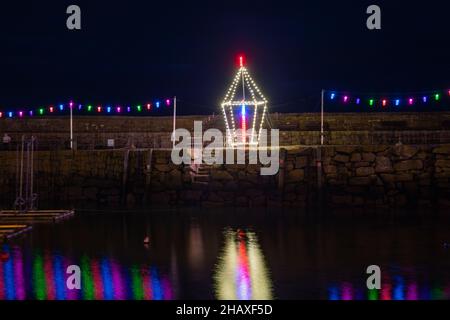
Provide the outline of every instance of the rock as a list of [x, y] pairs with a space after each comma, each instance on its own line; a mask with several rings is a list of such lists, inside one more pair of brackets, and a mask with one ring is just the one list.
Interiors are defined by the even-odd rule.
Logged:
[[338, 154], [334, 157], [334, 161], [342, 163], [346, 163], [349, 162], [349, 157], [348, 155]]
[[435, 166], [437, 167], [446, 168], [450, 168], [450, 159], [448, 160], [440, 159], [436, 161]]
[[376, 157], [375, 154], [371, 153], [368, 153], [366, 152], [362, 154], [362, 160], [367, 162], [371, 162], [375, 161]]
[[372, 175], [376, 172], [375, 171], [372, 167], [361, 167], [356, 169], [356, 176], [367, 176]]
[[394, 165], [395, 170], [398, 171], [418, 170], [421, 170], [423, 167], [423, 162], [420, 160], [405, 160], [399, 162]]
[[295, 163], [295, 168], [297, 169], [301, 169], [307, 166], [308, 162], [308, 161], [307, 157], [297, 157]]
[[211, 171], [211, 178], [214, 180], [224, 180], [229, 181], [234, 179], [232, 175], [226, 171], [220, 170], [215, 170]]
[[445, 154], [450, 155], [450, 145], [444, 145], [446, 146], [442, 146], [435, 148], [434, 148], [432, 152], [435, 154]]
[[169, 165], [165, 164], [155, 164], [155, 169], [161, 172], [167, 172], [171, 171], [171, 167]]
[[396, 181], [396, 176], [393, 174], [381, 174], [380, 176], [383, 181], [383, 182], [388, 183], [392, 183]]
[[355, 151], [355, 147], [347, 146], [338, 146], [340, 147], [336, 147], [335, 149], [337, 153], [341, 153], [349, 155], [353, 153]]
[[413, 181], [413, 175], [409, 173], [402, 173], [400, 174], [396, 174], [395, 176], [396, 182], [404, 182]]
[[290, 171], [287, 176], [287, 181], [290, 182], [299, 182], [303, 180], [304, 178], [304, 170], [302, 169], [297, 169]]
[[367, 146], [363, 146], [363, 151], [369, 153], [377, 153], [386, 151], [388, 148], [388, 146], [378, 145], [365, 145]]
[[336, 174], [337, 172], [337, 167], [333, 165], [326, 165], [328, 166], [324, 166], [324, 170], [325, 174]]
[[353, 162], [359, 162], [363, 159], [362, 158], [360, 153], [353, 153], [351, 156], [351, 157], [350, 161]]
[[368, 162], [357, 162], [352, 165], [356, 168], [362, 167], [366, 167], [370, 166], [370, 163]]
[[416, 155], [418, 151], [418, 148], [413, 146], [407, 145], [395, 145], [392, 150], [394, 154], [402, 159], [409, 159]]
[[354, 177], [349, 179], [349, 185], [370, 185], [371, 183], [371, 178], [367, 177]]
[[377, 158], [376, 156], [376, 161], [375, 172], [378, 173], [388, 173], [393, 171], [392, 165], [390, 160], [388, 157], [382, 156], [378, 156]]

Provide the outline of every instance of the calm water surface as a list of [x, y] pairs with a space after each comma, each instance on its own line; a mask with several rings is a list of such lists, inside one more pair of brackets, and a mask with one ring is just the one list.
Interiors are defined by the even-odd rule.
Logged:
[[[185, 210], [112, 213], [79, 212], [74, 219], [55, 225], [39, 225], [28, 236], [3, 246], [0, 264], [0, 299], [68, 299], [118, 299], [244, 299], [358, 299], [387, 300], [450, 299], [450, 236], [449, 219], [420, 216], [408, 217], [391, 214], [366, 218], [332, 216], [316, 219], [294, 212], [279, 212], [254, 209], [241, 210]], [[366, 290], [366, 267], [373, 264], [380, 265], [382, 272], [382, 290]], [[82, 276], [82, 290], [68, 290], [65, 286], [67, 265], [80, 265]], [[149, 244], [143, 241], [148, 236]]]

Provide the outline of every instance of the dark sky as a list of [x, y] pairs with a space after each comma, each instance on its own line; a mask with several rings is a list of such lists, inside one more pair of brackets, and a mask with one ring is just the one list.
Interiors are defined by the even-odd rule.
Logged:
[[[218, 106], [236, 71], [236, 54], [245, 53], [249, 70], [271, 103], [273, 111], [303, 111], [316, 107], [321, 88], [366, 92], [406, 92], [450, 88], [450, 1], [309, 1], [240, 3], [229, 1], [210, 1], [206, 3], [195, 1], [24, 1], [18, 0], [13, 4], [2, 4], [0, 8], [0, 107], [7, 108], [42, 105], [73, 99], [82, 102], [105, 103], [132, 103], [176, 95], [180, 100], [180, 113], [211, 113], [218, 110]], [[70, 31], [66, 29], [66, 7], [71, 4], [78, 4], [82, 11], [82, 31]], [[371, 4], [378, 4], [382, 10], [382, 31], [369, 31], [366, 27], [366, 8]], [[312, 106], [304, 101], [314, 102]]]

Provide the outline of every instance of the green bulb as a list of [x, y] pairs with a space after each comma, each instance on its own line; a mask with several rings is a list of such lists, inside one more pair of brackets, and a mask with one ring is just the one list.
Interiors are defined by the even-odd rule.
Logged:
[[435, 94], [435, 99], [437, 102], [440, 98], [440, 95], [439, 94]]
[[374, 100], [372, 99], [369, 100], [369, 105], [372, 106], [374, 105]]
[[141, 111], [141, 106], [139, 105], [138, 104], [137, 109], [140, 113]]
[[92, 106], [90, 105], [88, 105], [88, 111], [90, 112], [92, 110]]
[[44, 111], [44, 109], [42, 108], [40, 109], [39, 110], [39, 114], [42, 115], [43, 115]]

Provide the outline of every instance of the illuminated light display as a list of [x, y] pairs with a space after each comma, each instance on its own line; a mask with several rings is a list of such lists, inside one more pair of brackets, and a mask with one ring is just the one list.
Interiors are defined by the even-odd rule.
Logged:
[[269, 300], [273, 299], [272, 288], [271, 282], [266, 264], [255, 233], [241, 230], [236, 231], [228, 230], [224, 233], [225, 237], [225, 246], [219, 260], [214, 278], [215, 282], [215, 289], [216, 297], [220, 300]]
[[393, 94], [381, 94], [379, 95], [373, 94], [362, 97], [362, 93], [350, 94], [347, 92], [340, 92], [324, 90], [327, 95], [329, 101], [334, 104], [340, 104], [338, 103], [360, 105], [362, 101], [367, 101], [368, 106], [373, 107], [379, 106], [380, 107], [387, 107], [390, 105], [397, 107], [402, 105], [407, 106], [418, 105], [422, 104], [424, 105], [437, 104], [446, 99], [447, 95], [450, 96], [450, 90], [437, 90], [425, 92], [408, 93], [401, 96], [397, 93]]
[[[27, 116], [32, 117], [36, 115], [41, 116], [46, 115], [46, 109], [50, 113], [47, 115], [64, 115], [68, 114], [67, 109], [78, 112], [78, 114], [89, 113], [95, 110], [99, 113], [107, 115], [109, 114], [111, 115], [118, 114], [122, 113], [123, 109], [118, 105], [115, 107], [109, 104], [104, 106], [103, 108], [101, 104], [94, 108], [91, 104], [86, 105], [78, 104], [78, 108], [73, 108], [75, 102], [71, 101], [66, 104], [57, 104], [56, 107], [52, 105], [45, 107], [32, 108], [27, 110], [10, 111], [0, 110], [0, 118], [4, 118], [5, 114], [9, 118], [15, 118], [13, 117], [23, 118]], [[138, 104], [133, 110], [140, 114], [145, 110], [149, 112], [148, 115], [153, 110], [151, 102], [144, 104]], [[164, 102], [166, 106], [172, 106], [172, 99], [165, 99]], [[132, 112], [132, 108], [128, 106], [125, 110], [129, 113]], [[156, 108], [160, 108], [160, 101], [155, 102]]]
[[[124, 268], [115, 261], [106, 257], [99, 259], [91, 259], [86, 256], [82, 256], [79, 262], [62, 256], [58, 253], [35, 251], [31, 256], [23, 255], [21, 250], [18, 246], [11, 249], [7, 244], [1, 249], [9, 255], [9, 259], [5, 261], [0, 261], [0, 300], [119, 300], [173, 300], [172, 284], [166, 275], [161, 274], [155, 266], [133, 266], [129, 268]], [[81, 291], [68, 289], [66, 285], [66, 270], [68, 265], [80, 265], [82, 287]]]
[[260, 139], [261, 133], [267, 112], [267, 106], [268, 102], [250, 75], [247, 69], [244, 65], [244, 56], [239, 56], [239, 68], [221, 104], [222, 112], [225, 121], [227, 137], [227, 145], [234, 147], [240, 145], [258, 145]]

